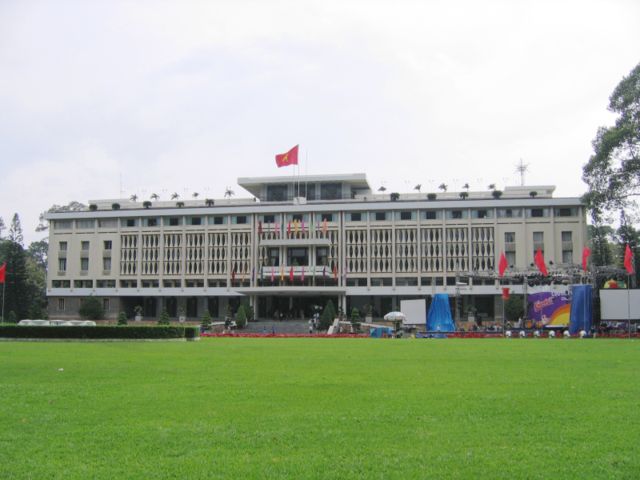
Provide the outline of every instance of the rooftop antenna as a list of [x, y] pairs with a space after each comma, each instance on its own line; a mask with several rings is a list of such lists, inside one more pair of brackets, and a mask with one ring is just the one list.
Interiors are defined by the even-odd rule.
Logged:
[[519, 164], [516, 165], [516, 172], [520, 174], [520, 185], [523, 186], [525, 185], [525, 173], [527, 172], [528, 168], [529, 165], [524, 163], [521, 157]]

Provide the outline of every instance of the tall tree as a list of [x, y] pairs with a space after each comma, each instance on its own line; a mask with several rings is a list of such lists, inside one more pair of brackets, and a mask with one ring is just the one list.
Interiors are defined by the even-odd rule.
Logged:
[[23, 234], [20, 219], [18, 213], [15, 213], [12, 220], [9, 231], [9, 235], [8, 239], [13, 242], [23, 245]]
[[588, 225], [587, 232], [591, 246], [592, 254], [591, 263], [595, 266], [610, 266], [614, 264], [614, 245], [612, 244], [614, 232], [613, 227], [606, 225], [599, 224], [595, 225]]
[[599, 128], [593, 143], [594, 153], [583, 169], [583, 179], [588, 186], [588, 193], [583, 197], [591, 212], [592, 218], [597, 219], [609, 213], [636, 209], [635, 197], [640, 196], [640, 63], [616, 87], [609, 100], [609, 110], [619, 115], [614, 126]]
[[23, 247], [17, 242], [7, 240], [0, 242], [0, 264], [6, 262], [5, 293], [5, 304], [4, 308], [5, 318], [13, 311], [18, 319], [23, 319], [28, 317], [30, 302], [30, 293], [28, 283], [28, 278], [26, 268], [26, 257]]

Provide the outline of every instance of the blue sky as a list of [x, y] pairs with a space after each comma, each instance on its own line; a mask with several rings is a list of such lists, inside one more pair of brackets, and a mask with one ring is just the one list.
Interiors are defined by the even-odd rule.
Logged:
[[236, 177], [292, 173], [275, 167], [274, 155], [300, 143], [303, 174], [365, 172], [374, 188], [383, 184], [391, 191], [410, 191], [417, 182], [428, 192], [444, 181], [452, 190], [468, 182], [472, 189], [518, 184], [515, 166], [521, 157], [529, 166], [527, 184], [556, 184], [558, 196], [582, 195], [581, 167], [588, 159], [596, 129], [614, 120], [606, 108], [612, 89], [640, 60], [640, 3], [633, 1], [275, 1], [198, 1], [110, 2], [6, 0], [0, 3], [0, 214], [7, 224], [15, 211], [21, 215], [27, 241], [34, 240], [38, 214], [53, 204], [159, 193], [165, 200], [174, 190], [188, 198], [194, 190], [207, 197], [221, 198], [227, 185], [242, 196]]

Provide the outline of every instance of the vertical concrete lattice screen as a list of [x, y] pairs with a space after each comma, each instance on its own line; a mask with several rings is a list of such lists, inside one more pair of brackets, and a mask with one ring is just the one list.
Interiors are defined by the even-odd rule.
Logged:
[[391, 229], [372, 229], [370, 233], [371, 235], [371, 273], [388, 273], [392, 271], [392, 244], [393, 238]]
[[494, 270], [494, 260], [495, 256], [494, 239], [494, 227], [474, 227], [471, 231], [472, 267], [474, 271], [488, 272]]
[[230, 249], [231, 271], [235, 271], [235, 275], [244, 275], [250, 272], [250, 250], [251, 252], [250, 232], [233, 232], [230, 234], [231, 238]]
[[159, 271], [159, 248], [160, 238], [159, 234], [143, 234], [141, 238], [142, 247], [141, 256], [141, 275], [158, 275]]
[[138, 242], [138, 237], [137, 233], [132, 235], [121, 235], [120, 250], [120, 275], [137, 275]]
[[401, 273], [415, 273], [418, 271], [417, 248], [417, 235], [415, 229], [403, 229], [395, 229], [396, 239], [395, 251], [396, 253], [396, 272]]
[[223, 232], [219, 233], [208, 233], [208, 275], [222, 277], [226, 276], [227, 270], [227, 258], [228, 236], [228, 232]]
[[163, 271], [164, 275], [181, 275], [182, 255], [182, 234], [178, 233], [179, 234], [164, 234], [164, 250], [163, 254], [164, 263], [164, 267]]
[[468, 231], [466, 227], [452, 227], [446, 229], [445, 245], [447, 264], [447, 271], [452, 272], [457, 272], [468, 271], [469, 267], [468, 263]]
[[346, 267], [351, 274], [367, 273], [367, 230], [361, 229], [363, 230], [348, 230], [344, 233], [346, 237], [345, 254]]
[[421, 249], [422, 271], [425, 272], [442, 272], [444, 264], [443, 253], [443, 243], [442, 228], [423, 228], [420, 233], [421, 237], [420, 241]]
[[190, 233], [186, 235], [185, 243], [186, 250], [185, 273], [187, 275], [198, 275], [200, 276], [204, 274], [205, 239], [205, 233]]

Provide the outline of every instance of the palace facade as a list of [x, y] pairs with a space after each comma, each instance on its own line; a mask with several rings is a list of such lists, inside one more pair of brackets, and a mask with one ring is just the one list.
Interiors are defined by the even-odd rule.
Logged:
[[[544, 288], [567, 290], [561, 276], [577, 267], [586, 238], [585, 210], [579, 198], [553, 198], [553, 186], [506, 187], [503, 192], [373, 193], [365, 174], [240, 178], [237, 182], [253, 197], [245, 199], [228, 198], [167, 201], [93, 200], [86, 210], [49, 213], [50, 237], [47, 289], [50, 318], [76, 318], [81, 300], [91, 295], [101, 299], [108, 318], [115, 318], [120, 310], [132, 315], [135, 307], [142, 306], [144, 318], [157, 318], [163, 308], [173, 317], [181, 315], [194, 320], [208, 310], [214, 319], [223, 317], [229, 305], [233, 309], [244, 299], [252, 304], [258, 318], [309, 316], [330, 298], [346, 312], [355, 307], [372, 311], [375, 318], [399, 307], [401, 299], [429, 298], [436, 293], [450, 293], [458, 319], [471, 310], [481, 318], [501, 319], [500, 298], [503, 284], [509, 284], [513, 294], [523, 293], [537, 273], [533, 266], [535, 252], [541, 248], [549, 267], [551, 284]], [[501, 252], [505, 253], [509, 266], [506, 279], [498, 279], [496, 271]]]

